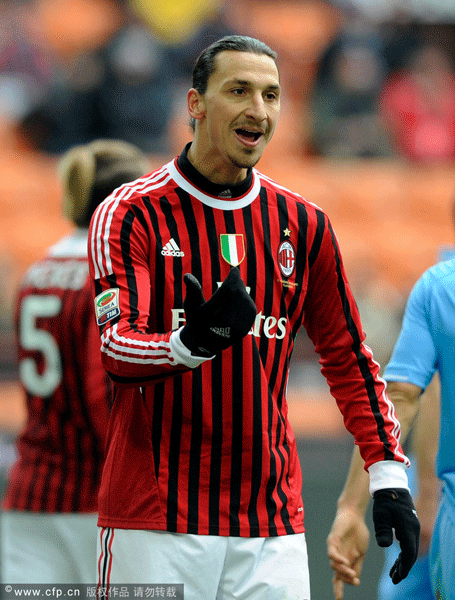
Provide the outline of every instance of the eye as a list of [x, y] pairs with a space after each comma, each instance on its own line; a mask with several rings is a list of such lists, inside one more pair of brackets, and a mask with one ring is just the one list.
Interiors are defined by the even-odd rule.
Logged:
[[271, 101], [278, 100], [278, 94], [275, 92], [267, 92], [266, 94], [266, 98]]
[[235, 95], [241, 95], [245, 93], [245, 92], [244, 88], [236, 88], [232, 90], [232, 93]]

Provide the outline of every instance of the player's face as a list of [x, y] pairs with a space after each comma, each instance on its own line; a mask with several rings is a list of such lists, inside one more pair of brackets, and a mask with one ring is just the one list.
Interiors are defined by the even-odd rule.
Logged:
[[224, 51], [216, 56], [216, 69], [209, 79], [206, 93], [202, 96], [197, 95], [199, 99], [198, 147], [205, 156], [204, 161], [206, 165], [216, 165], [217, 174], [225, 173], [228, 178], [233, 176], [239, 179], [245, 176], [245, 169], [254, 166], [262, 155], [275, 130], [280, 111], [280, 89], [278, 69], [273, 59], [265, 54], [233, 51]]

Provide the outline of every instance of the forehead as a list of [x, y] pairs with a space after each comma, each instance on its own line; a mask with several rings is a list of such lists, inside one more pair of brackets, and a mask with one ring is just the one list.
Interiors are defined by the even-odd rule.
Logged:
[[208, 81], [208, 87], [214, 86], [219, 87], [231, 80], [236, 80], [247, 81], [262, 87], [273, 86], [279, 86], [279, 73], [275, 62], [272, 58], [265, 54], [258, 54], [250, 52], [244, 52], [228, 50], [219, 53], [215, 58], [215, 69]]

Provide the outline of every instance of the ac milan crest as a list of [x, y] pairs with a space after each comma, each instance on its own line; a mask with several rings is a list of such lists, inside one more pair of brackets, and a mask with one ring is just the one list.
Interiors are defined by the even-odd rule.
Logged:
[[279, 247], [278, 252], [278, 263], [283, 276], [290, 277], [294, 271], [295, 265], [295, 250], [293, 244], [289, 241], [283, 241]]

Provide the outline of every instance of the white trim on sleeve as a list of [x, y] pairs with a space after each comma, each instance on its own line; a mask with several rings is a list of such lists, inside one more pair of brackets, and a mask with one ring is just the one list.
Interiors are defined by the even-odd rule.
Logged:
[[180, 338], [180, 332], [183, 328], [182, 326], [181, 328], [172, 332], [169, 342], [170, 342], [171, 353], [177, 364], [182, 364], [192, 369], [197, 367], [207, 360], [211, 360], [215, 357], [213, 356], [207, 358], [203, 357], [199, 357], [192, 355], [190, 350], [184, 345]]
[[392, 488], [403, 488], [410, 492], [406, 470], [407, 466], [403, 463], [388, 460], [386, 461], [379, 461], [371, 465], [368, 470], [370, 479], [369, 489], [371, 496], [377, 491], [381, 489]]

